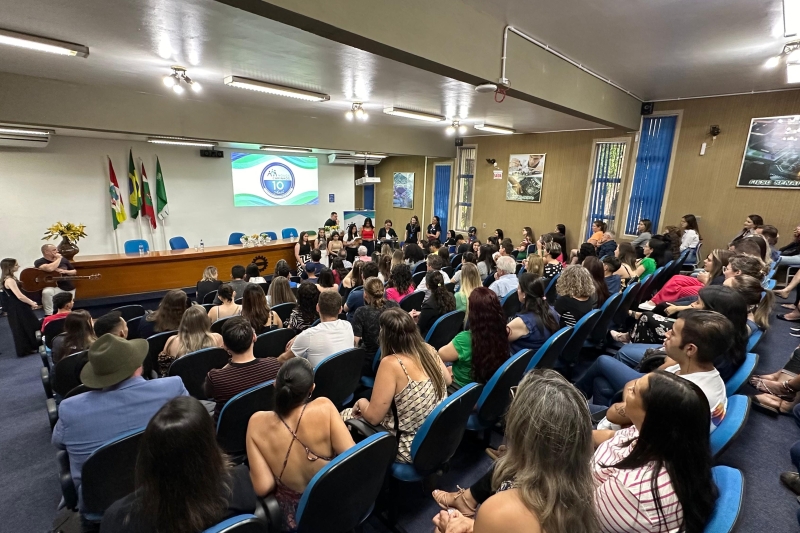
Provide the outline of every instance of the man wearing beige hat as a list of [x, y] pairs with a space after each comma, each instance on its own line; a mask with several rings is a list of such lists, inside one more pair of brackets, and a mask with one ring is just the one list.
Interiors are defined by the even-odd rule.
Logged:
[[93, 390], [63, 400], [59, 406], [59, 418], [52, 435], [52, 442], [57, 448], [66, 450], [69, 456], [71, 473], [82, 507], [82, 500], [80, 488], [82, 467], [87, 458], [97, 449], [109, 441], [131, 431], [146, 427], [151, 418], [166, 402], [175, 397], [189, 395], [180, 377], [169, 377], [146, 381], [142, 376], [142, 365], [148, 353], [148, 343], [145, 339], [126, 340], [108, 332], [101, 337], [89, 348], [87, 364], [83, 368], [80, 375], [82, 383]]

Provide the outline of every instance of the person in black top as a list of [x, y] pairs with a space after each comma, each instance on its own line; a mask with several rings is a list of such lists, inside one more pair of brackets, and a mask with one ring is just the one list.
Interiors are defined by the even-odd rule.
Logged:
[[197, 283], [196, 290], [196, 301], [200, 304], [205, 303], [204, 299], [207, 294], [212, 292], [218, 290], [222, 283], [218, 278], [218, 271], [216, 267], [212, 266], [209, 266], [204, 269], [202, 280]]
[[468, 242], [471, 243], [477, 240], [477, 228], [474, 226], [470, 226], [468, 229]]
[[383, 243], [387, 243], [394, 247], [394, 243], [397, 242], [398, 237], [395, 231], [392, 227], [393, 222], [389, 219], [386, 219], [383, 227], [379, 230], [378, 236], [378, 240]]
[[416, 215], [411, 217], [410, 223], [406, 225], [405, 244], [414, 243], [418, 243], [418, 235], [420, 231], [420, 226], [418, 218]]
[[[34, 267], [47, 272], [69, 276], [76, 276], [77, 272], [66, 258], [63, 258], [54, 245], [50, 244], [46, 244], [41, 247], [43, 257], [38, 259], [34, 263]], [[53, 306], [52, 299], [54, 295], [60, 292], [70, 292], [75, 298], [75, 287], [72, 282], [67, 280], [57, 282], [57, 287], [47, 287], [42, 290], [42, 306], [46, 315], [53, 315]]]
[[442, 231], [439, 218], [433, 215], [431, 223], [427, 226], [426, 235], [428, 241], [439, 240], [441, 243]]
[[339, 223], [338, 222], [338, 213], [336, 212], [332, 212], [329, 219], [324, 223], [324, 227], [338, 227]]
[[[199, 401], [188, 395], [171, 399], [150, 420], [140, 442], [136, 464], [136, 491], [112, 504], [104, 513], [100, 528], [101, 533], [153, 533], [157, 531], [203, 531], [227, 518], [255, 511], [256, 497], [246, 465], [231, 466], [217, 443], [213, 420]], [[202, 458], [202, 468], [198, 468], [198, 458]], [[171, 497], [180, 493], [180, 498]]]

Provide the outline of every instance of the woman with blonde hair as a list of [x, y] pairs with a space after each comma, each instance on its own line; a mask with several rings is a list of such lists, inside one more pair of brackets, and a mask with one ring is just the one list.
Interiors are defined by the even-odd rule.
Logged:
[[[507, 451], [497, 462], [492, 470], [470, 488], [453, 493], [434, 491], [432, 496], [442, 508], [452, 510], [440, 512], [433, 520], [439, 533], [477, 531], [488, 533], [545, 532], [550, 533], [593, 533], [600, 530], [595, 508], [595, 486], [591, 469], [593, 452], [592, 430], [587, 403], [580, 393], [554, 370], [536, 370], [525, 375], [516, 389], [506, 419]], [[480, 502], [481, 506], [473, 523], [472, 517]]]
[[217, 290], [222, 285], [222, 281], [218, 280], [218, 269], [214, 266], [208, 266], [204, 269], [201, 281], [197, 282], [195, 300], [199, 303], [203, 303], [206, 294]]
[[470, 295], [474, 289], [483, 286], [481, 280], [480, 274], [477, 265], [473, 263], [464, 263], [460, 271], [461, 275], [460, 280], [460, 290], [455, 293], [456, 306], [456, 310], [463, 311], [468, 315], [468, 304]]
[[[343, 420], [358, 417], [373, 425], [381, 424], [388, 429], [398, 430], [399, 440], [396, 462], [411, 463], [411, 444], [417, 432], [427, 417], [446, 396], [446, 390], [451, 381], [450, 375], [433, 347], [425, 343], [414, 321], [408, 313], [399, 308], [384, 310], [380, 317], [380, 327], [379, 342], [382, 355], [370, 401], [364, 398], [358, 400], [352, 408], [341, 412]], [[399, 428], [394, 428], [393, 402], [395, 406]]]
[[267, 300], [267, 305], [271, 307], [284, 303], [296, 303], [296, 298], [290, 287], [288, 278], [280, 276], [274, 278], [271, 283], [268, 291]]
[[272, 311], [268, 304], [262, 288], [257, 285], [249, 285], [245, 288], [242, 303], [242, 316], [249, 321], [254, 330], [257, 335], [282, 327], [282, 321], [276, 312]]
[[167, 376], [171, 364], [177, 359], [188, 353], [194, 352], [205, 348], [222, 347], [223, 343], [221, 335], [210, 331], [212, 321], [202, 306], [194, 305], [185, 311], [179, 325], [177, 334], [170, 336], [158, 358], [159, 372], [162, 377]]
[[399, 250], [395, 250], [392, 254], [391, 267], [393, 268], [397, 265], [404, 264], [404, 255], [402, 250], [398, 249]]
[[556, 284], [557, 298], [554, 307], [555, 311], [560, 315], [560, 327], [574, 326], [577, 321], [594, 308], [597, 297], [594, 279], [587, 269], [580, 265], [570, 265], [563, 270]]
[[536, 254], [529, 254], [523, 261], [523, 265], [525, 268], [526, 272], [530, 272], [538, 277], [542, 277], [544, 273], [544, 263], [542, 257]]
[[390, 254], [381, 254], [378, 260], [379, 273], [379, 277], [382, 282], [387, 282], [390, 278], [391, 274], [392, 258]]

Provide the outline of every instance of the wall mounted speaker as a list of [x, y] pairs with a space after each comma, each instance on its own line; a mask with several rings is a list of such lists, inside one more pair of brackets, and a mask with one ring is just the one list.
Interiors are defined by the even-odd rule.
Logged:
[[641, 114], [644, 115], [650, 115], [653, 113], [654, 109], [654, 103], [652, 102], [643, 102], [641, 105]]
[[224, 155], [223, 151], [219, 150], [207, 149], [203, 149], [199, 151], [202, 158], [203, 157], [222, 158]]

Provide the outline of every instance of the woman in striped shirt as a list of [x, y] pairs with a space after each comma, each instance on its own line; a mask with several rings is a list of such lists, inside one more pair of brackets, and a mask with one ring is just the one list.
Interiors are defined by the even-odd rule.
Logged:
[[713, 510], [718, 493], [711, 476], [712, 459], [709, 444], [710, 413], [707, 400], [699, 387], [690, 381], [663, 371], [656, 371], [629, 383], [625, 388], [622, 408], [633, 423], [631, 427], [618, 431], [598, 430], [593, 433], [596, 447], [593, 464], [595, 503], [601, 531], [605, 533], [641, 532], [646, 533], [701, 533]]

